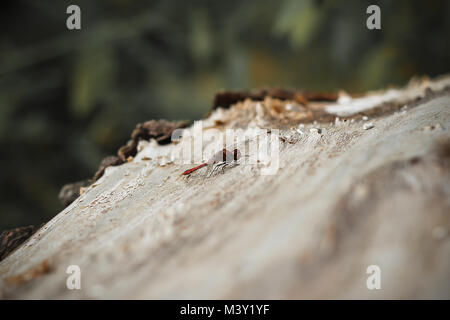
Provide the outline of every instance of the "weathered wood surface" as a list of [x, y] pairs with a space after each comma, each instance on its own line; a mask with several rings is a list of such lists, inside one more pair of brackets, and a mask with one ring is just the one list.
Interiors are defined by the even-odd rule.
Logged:
[[[434, 81], [412, 85], [404, 90], [384, 92], [365, 100], [349, 100], [325, 109], [338, 115], [350, 116], [360, 111], [369, 111], [383, 103], [404, 103], [424, 96], [428, 86], [438, 93], [412, 103], [405, 108], [370, 117], [367, 122], [358, 117], [329, 123], [305, 124], [305, 128], [282, 131], [284, 138], [280, 145], [280, 169], [275, 175], [261, 176], [257, 167], [243, 164], [204, 180], [199, 173], [186, 181], [179, 174], [190, 166], [170, 163], [168, 154], [181, 144], [160, 146], [153, 143], [143, 144], [134, 160], [119, 166], [107, 168], [102, 178], [92, 185], [74, 202], [43, 227], [36, 234], [0, 263], [1, 295], [5, 298], [332, 298], [450, 298], [450, 244], [448, 231], [450, 226], [450, 141], [450, 108], [449, 77]], [[267, 101], [256, 103], [248, 101], [226, 110], [217, 109], [204, 124], [212, 123], [219, 118], [223, 128], [275, 123]], [[73, 264], [81, 266], [82, 290], [68, 290], [66, 268]], [[366, 267], [377, 264], [381, 269], [381, 290], [367, 290]], [[375, 126], [366, 131], [368, 121]]]

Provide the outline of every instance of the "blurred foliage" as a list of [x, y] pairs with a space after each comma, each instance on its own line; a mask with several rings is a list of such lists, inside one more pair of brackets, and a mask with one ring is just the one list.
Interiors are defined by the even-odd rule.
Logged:
[[[341, 88], [351, 91], [361, 91], [403, 84], [413, 75], [438, 75], [449, 71], [450, 1], [335, 1], [292, 0], [224, 1], [175, 0], [153, 1], [123, 0], [96, 1], [10, 1], [2, 5], [0, 24], [0, 116], [1, 174], [0, 229], [43, 222], [55, 215], [61, 208], [56, 196], [62, 184], [91, 177], [103, 156], [114, 153], [128, 138], [136, 123], [157, 118], [192, 120], [206, 115], [215, 92], [221, 89], [244, 89], [265, 86], [281, 86], [320, 90], [335, 90]], [[82, 30], [69, 32], [66, 27], [66, 9], [69, 4], [79, 4], [82, 14]], [[366, 27], [366, 6], [376, 3], [381, 7], [382, 30], [369, 31]]]

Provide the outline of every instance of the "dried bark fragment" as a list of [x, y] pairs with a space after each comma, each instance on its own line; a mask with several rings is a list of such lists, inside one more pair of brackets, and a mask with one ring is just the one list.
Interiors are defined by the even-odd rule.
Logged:
[[216, 109], [220, 107], [225, 108], [229, 108], [230, 106], [235, 104], [248, 98], [249, 98], [249, 94], [246, 92], [237, 92], [228, 91], [224, 92], [221, 92], [216, 94], [213, 101], [212, 110]]
[[92, 182], [93, 181], [89, 179], [81, 181], [67, 184], [63, 186], [58, 196], [61, 203], [66, 207], [69, 205], [79, 197], [80, 193], [80, 188], [89, 186]]
[[141, 139], [147, 140], [154, 139], [160, 144], [169, 144], [171, 141], [171, 136], [174, 130], [179, 128], [183, 128], [187, 126], [187, 122], [183, 121], [172, 122], [164, 120], [151, 120], [137, 125], [131, 136], [132, 140], [137, 142]]
[[302, 95], [309, 101], [317, 101], [332, 102], [337, 101], [338, 97], [339, 97], [337, 93], [316, 92], [306, 92]]
[[136, 148], [138, 143], [140, 139], [146, 140], [155, 139], [158, 143], [162, 145], [171, 143], [171, 136], [174, 130], [186, 127], [188, 124], [184, 121], [176, 121], [172, 122], [164, 120], [151, 120], [146, 122], [138, 124], [132, 133], [131, 138], [126, 145], [121, 147], [118, 152], [119, 158], [125, 163], [129, 157], [134, 157], [137, 152]]
[[250, 91], [225, 91], [217, 93], [213, 101], [212, 110], [213, 110], [219, 107], [228, 108], [232, 105], [249, 99], [256, 101], [261, 101], [268, 97], [281, 100], [290, 100], [295, 101], [306, 106], [310, 102], [314, 101], [315, 102], [319, 101], [334, 102], [339, 98], [337, 93], [305, 92], [299, 90], [295, 91], [278, 88], [272, 89], [258, 89]]
[[40, 226], [36, 227], [31, 225], [32, 226], [20, 227], [8, 230], [4, 230], [0, 235], [0, 261], [4, 259], [7, 256], [32, 235], [40, 228]]
[[137, 152], [136, 148], [137, 146], [137, 142], [133, 140], [129, 140], [126, 145], [125, 145], [120, 148], [119, 149], [117, 153], [122, 162], [127, 162], [128, 157], [133, 157], [135, 156]]
[[93, 178], [93, 182], [94, 182], [101, 178], [101, 176], [103, 176], [105, 169], [110, 166], [114, 166], [122, 164], [124, 162], [117, 156], [107, 156], [102, 160], [98, 170], [97, 171]]

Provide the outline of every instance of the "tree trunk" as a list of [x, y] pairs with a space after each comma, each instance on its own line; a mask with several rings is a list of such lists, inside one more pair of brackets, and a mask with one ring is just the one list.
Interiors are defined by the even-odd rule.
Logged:
[[[191, 166], [177, 163], [173, 153], [191, 142], [184, 136], [178, 144], [158, 145], [155, 141], [139, 143], [135, 157], [122, 165], [107, 168], [101, 178], [84, 190], [79, 197], [0, 263], [1, 295], [5, 298], [149, 298], [225, 299], [367, 298], [450, 298], [450, 243], [449, 239], [450, 187], [450, 77], [444, 77], [433, 81], [413, 82], [401, 90], [389, 90], [357, 97], [341, 95], [338, 102], [289, 100], [266, 96], [259, 100], [237, 101], [227, 109], [217, 108], [202, 122], [205, 134], [209, 127], [217, 129], [258, 127], [279, 129], [279, 170], [273, 175], [262, 175], [263, 163], [241, 164], [216, 172], [207, 179], [202, 168], [187, 178], [180, 174]], [[81, 290], [66, 288], [67, 267], [75, 264], [81, 269]], [[379, 270], [380, 288], [369, 290], [373, 275], [371, 270]], [[192, 126], [185, 131], [196, 137]]]

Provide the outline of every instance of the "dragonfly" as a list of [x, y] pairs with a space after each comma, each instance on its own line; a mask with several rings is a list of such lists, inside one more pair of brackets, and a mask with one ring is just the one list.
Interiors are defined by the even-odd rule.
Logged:
[[188, 176], [194, 172], [204, 167], [208, 167], [212, 168], [207, 177], [209, 178], [212, 174], [220, 168], [223, 170], [228, 166], [232, 165], [237, 163], [237, 162], [241, 157], [241, 152], [237, 148], [232, 151], [230, 151], [225, 148], [215, 154], [206, 162], [185, 171], [181, 174]]

